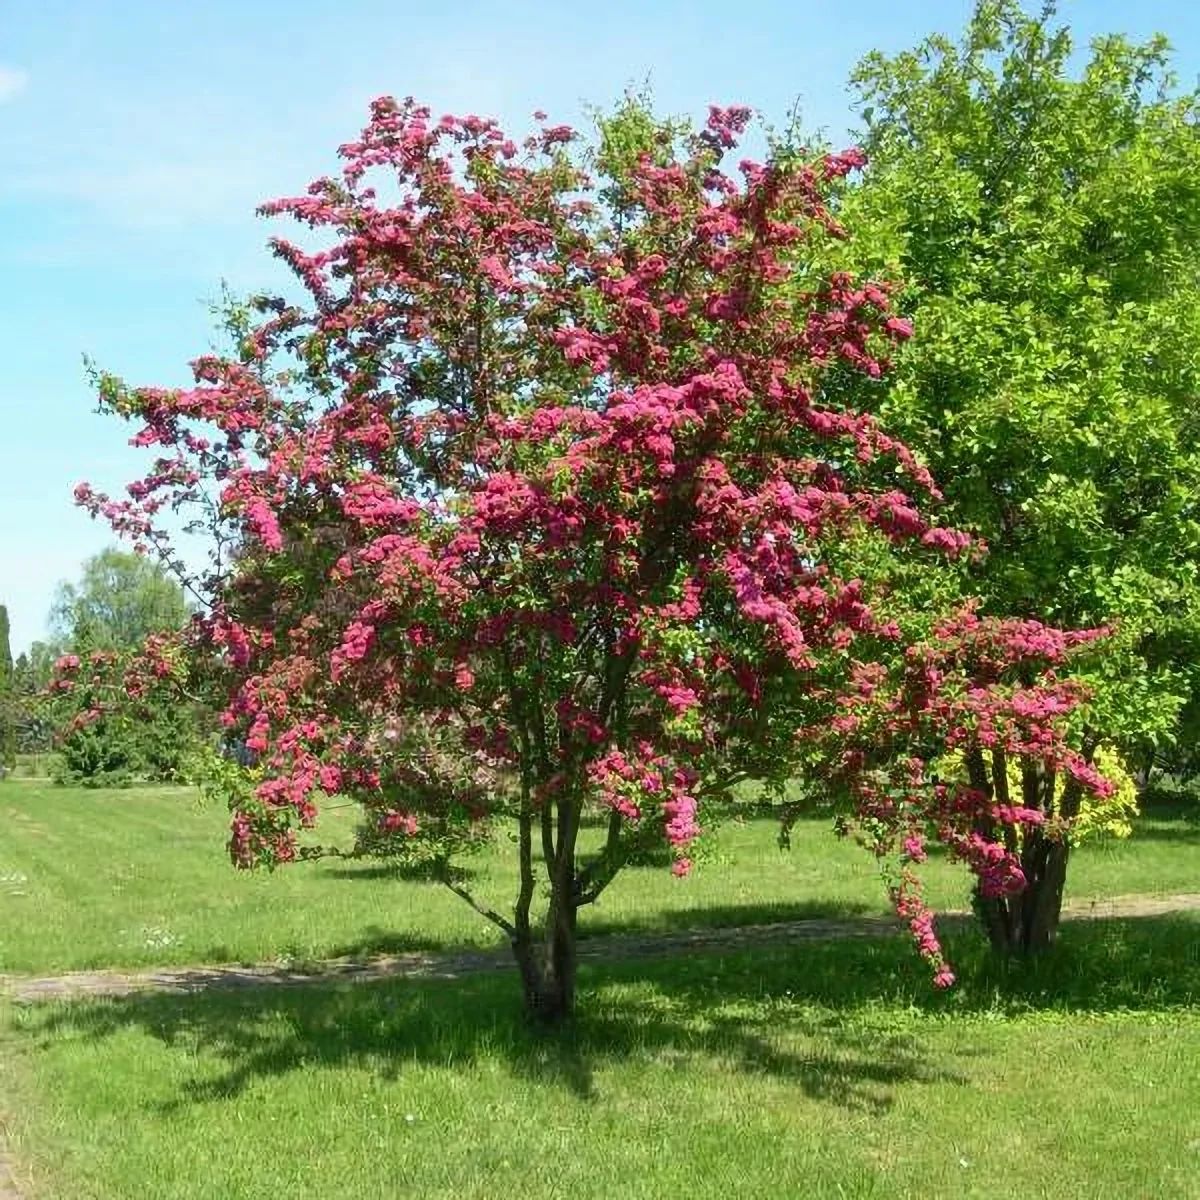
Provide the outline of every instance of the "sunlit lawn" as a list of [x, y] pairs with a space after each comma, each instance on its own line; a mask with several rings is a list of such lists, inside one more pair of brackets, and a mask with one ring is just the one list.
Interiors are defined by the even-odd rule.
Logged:
[[[538, 1038], [521, 1020], [513, 975], [495, 972], [443, 982], [404, 981], [0, 1007], [0, 1115], [20, 1182], [33, 1200], [141, 1197], [605, 1197], [1197, 1197], [1200, 1192], [1200, 919], [1184, 916], [1071, 924], [1048, 960], [1001, 967], [969, 926], [948, 935], [961, 983], [950, 995], [937, 994], [904, 940], [776, 944], [756, 952], [594, 964], [582, 971], [581, 1017], [566, 1034]], [[494, 943], [494, 930], [438, 885], [401, 879], [377, 865], [327, 861], [260, 876], [235, 873], [224, 859], [225, 814], [183, 790], [75, 791], [16, 780], [0, 786], [0, 961], [7, 972], [325, 955]], [[586, 918], [583, 932], [638, 931], [885, 911], [877, 870], [861, 849], [833, 838], [826, 820], [804, 822], [783, 854], [770, 821], [746, 820], [721, 829], [693, 877], [676, 881], [663, 866], [630, 869]], [[1071, 862], [1071, 898], [1196, 891], [1200, 827], [1187, 809], [1145, 818], [1133, 841], [1085, 849]], [[504, 836], [472, 862], [471, 887], [496, 904], [510, 898], [514, 849]], [[965, 903], [962, 869], [930, 863], [931, 895], [944, 907]], [[352, 837], [353, 812], [338, 810], [323, 835], [344, 844]]]
[[[200, 804], [189, 790], [86, 791], [11, 780], [0, 786], [0, 972], [52, 972], [83, 967], [316, 958], [342, 954], [497, 943], [497, 931], [439, 884], [402, 879], [378, 864], [332, 860], [283, 868], [272, 875], [234, 871], [224, 853], [226, 813]], [[582, 933], [656, 930], [886, 911], [876, 864], [861, 848], [833, 837], [828, 820], [803, 821], [788, 852], [779, 851], [773, 822], [754, 820], [727, 824], [714, 836], [706, 857], [691, 877], [677, 881], [663, 865], [629, 868], [582, 920]], [[1200, 891], [1200, 823], [1177, 816], [1145, 820], [1131, 841], [1086, 848], [1072, 860], [1068, 896], [1078, 901], [1117, 894]], [[502, 833], [490, 849], [469, 861], [471, 889], [498, 907], [512, 904], [515, 847]], [[942, 907], [964, 907], [968, 895], [963, 868], [936, 861], [929, 865], [930, 895]], [[332, 812], [319, 831], [324, 839], [346, 845], [352, 840], [353, 810]]]
[[538, 1040], [519, 1019], [512, 977], [491, 973], [447, 982], [410, 981], [64, 1003], [0, 1011], [0, 1085], [6, 1097], [5, 1122], [23, 1181], [33, 1198], [258, 1198], [524, 1197], [528, 1198], [921, 1197], [1188, 1198], [1200, 1193], [1200, 922], [1184, 917], [1070, 925], [1051, 960], [1001, 971], [965, 932], [953, 948], [963, 980], [951, 995], [936, 994], [906, 947], [894, 941], [797, 944], [765, 953], [609, 964], [584, 969], [579, 1025], [566, 1035]]

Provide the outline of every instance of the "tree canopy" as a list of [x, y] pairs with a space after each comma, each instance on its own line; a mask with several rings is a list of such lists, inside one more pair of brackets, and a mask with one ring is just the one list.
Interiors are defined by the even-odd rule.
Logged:
[[111, 547], [84, 561], [79, 581], [59, 584], [48, 621], [54, 641], [63, 650], [125, 651], [141, 646], [150, 634], [181, 627], [188, 619], [189, 609], [182, 587], [155, 558]]
[[985, 539], [989, 551], [969, 581], [990, 613], [1036, 616], [1070, 627], [1110, 626], [1105, 653], [1092, 660], [1091, 744], [1107, 739], [1139, 754], [1176, 736], [1181, 709], [1195, 693], [1200, 633], [1200, 409], [1200, 143], [1196, 92], [1175, 92], [1165, 40], [1136, 45], [1116, 36], [1095, 40], [1079, 67], [1068, 29], [1055, 26], [1052, 6], [1032, 17], [1014, 0], [982, 0], [960, 41], [935, 36], [905, 54], [867, 56], [853, 76], [870, 164], [862, 183], [844, 197], [843, 218], [860, 233], [847, 250], [855, 266], [901, 281], [897, 303], [917, 329], [874, 411], [920, 453], [944, 488], [949, 521]]
[[[59, 695], [47, 715], [30, 711], [28, 725], [32, 736], [48, 718], [57, 730], [61, 780], [99, 786], [130, 782], [140, 778], [163, 780], [177, 779], [186, 756], [197, 740], [197, 710], [187, 697], [162, 695], [136, 706], [104, 701], [96, 688], [81, 687]], [[79, 582], [60, 585], [50, 616], [54, 650], [60, 663], [111, 666], [186, 623], [190, 612], [181, 584], [158, 562], [141, 554], [110, 548], [84, 562]], [[44, 667], [45, 650], [35, 643], [33, 660], [29, 665], [30, 680]]]

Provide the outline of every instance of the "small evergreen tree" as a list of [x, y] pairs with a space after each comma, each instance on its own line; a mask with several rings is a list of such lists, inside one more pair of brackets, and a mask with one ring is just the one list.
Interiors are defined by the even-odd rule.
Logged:
[[6, 606], [0, 604], [0, 767], [12, 768], [15, 764], [18, 738], [17, 706], [14, 684], [14, 667], [10, 642], [10, 623]]

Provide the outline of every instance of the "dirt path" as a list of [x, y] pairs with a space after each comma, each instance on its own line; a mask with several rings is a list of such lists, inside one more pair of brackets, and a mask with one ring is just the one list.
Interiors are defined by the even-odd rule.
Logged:
[[[215, 989], [268, 986], [299, 986], [331, 981], [364, 981], [394, 978], [451, 979], [478, 972], [509, 969], [513, 962], [507, 948], [438, 953], [416, 952], [358, 960], [327, 960], [299, 970], [269, 965], [176, 967], [124, 971], [98, 970], [44, 977], [0, 976], [0, 994], [21, 1003], [92, 996], [122, 996], [144, 991], [183, 993]], [[614, 935], [580, 939], [580, 961], [616, 961], [681, 954], [724, 952], [780, 942], [890, 936], [901, 930], [898, 920], [887, 916], [844, 919], [817, 919], [646, 935]], [[1153, 916], [1200, 910], [1200, 892], [1160, 897], [1133, 896], [1065, 906], [1064, 917], [1070, 920]], [[969, 913], [944, 913], [943, 920], [964, 920]], [[8, 1200], [2, 1188], [3, 1176], [0, 1159], [0, 1200]]]

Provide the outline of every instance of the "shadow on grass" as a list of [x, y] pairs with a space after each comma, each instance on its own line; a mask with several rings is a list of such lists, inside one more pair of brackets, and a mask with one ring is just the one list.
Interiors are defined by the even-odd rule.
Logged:
[[602, 909], [583, 913], [580, 920], [580, 938], [616, 935], [679, 931], [690, 929], [711, 929], [812, 920], [840, 920], [863, 916], [880, 916], [889, 912], [882, 897], [879, 904], [853, 900], [778, 901], [749, 902], [742, 904], [707, 904], [702, 907], [663, 911], [642, 917], [618, 918], [605, 916]]
[[505, 974], [471, 976], [455, 981], [414, 981], [179, 996], [145, 995], [113, 1000], [74, 1002], [35, 1012], [25, 1031], [47, 1042], [62, 1037], [102, 1040], [134, 1030], [202, 1059], [218, 1057], [222, 1070], [188, 1082], [164, 1108], [167, 1113], [236, 1097], [259, 1082], [295, 1071], [365, 1067], [393, 1079], [413, 1064], [461, 1068], [499, 1059], [515, 1076], [589, 1100], [600, 1098], [593, 1074], [599, 1066], [656, 1058], [672, 1071], [689, 1059], [718, 1060], [724, 1069], [788, 1080], [811, 1096], [852, 1109], [878, 1112], [890, 1106], [893, 1088], [906, 1083], [949, 1080], [955, 1077], [921, 1060], [910, 1038], [840, 1030], [833, 1050], [823, 1031], [811, 1042], [781, 1037], [774, 1005], [759, 994], [760, 971], [723, 972], [719, 992], [677, 965], [645, 967], [632, 974], [625, 968], [584, 971], [580, 1015], [568, 1028], [546, 1031], [531, 1027], [518, 1009], [515, 977]]
[[587, 1098], [596, 1097], [595, 1069], [627, 1061], [659, 1061], [668, 1070], [687, 1060], [717, 1061], [725, 1069], [786, 1079], [821, 1101], [868, 1112], [886, 1109], [900, 1084], [959, 1080], [959, 1076], [922, 1056], [921, 1021], [988, 1015], [1002, 1020], [1037, 1012], [1090, 1013], [1172, 1010], [1200, 1000], [1200, 921], [1180, 916], [1082, 922], [1066, 928], [1054, 953], [1034, 961], [999, 963], [965, 930], [949, 938], [961, 981], [951, 993], [934, 992], [924, 969], [900, 939], [774, 945], [725, 955], [706, 954], [586, 965], [581, 972], [580, 1011], [574, 1024], [549, 1033], [531, 1028], [520, 1013], [514, 972], [486, 972], [446, 981], [412, 980], [177, 995], [143, 994], [121, 999], [70, 1001], [26, 1009], [15, 1036], [34, 1039], [44, 1049], [60, 1038], [98, 1042], [135, 1031], [204, 1061], [204, 1076], [184, 1085], [170, 1109], [231, 1098], [263, 1079], [285, 1076], [296, 1069], [364, 1067], [395, 1078], [413, 1064], [447, 1067], [501, 1060], [513, 1074]]
[[1200, 817], [1182, 818], [1174, 817], [1162, 820], [1158, 819], [1158, 814], [1154, 814], [1149, 819], [1137, 822], [1129, 844], [1150, 840], [1180, 845], [1200, 845]]
[[1143, 792], [1139, 798], [1139, 807], [1143, 816], [1151, 819], [1184, 820], [1193, 820], [1200, 819], [1200, 792], [1189, 789], [1165, 789], [1154, 787]]
[[[433, 866], [427, 863], [406, 863], [382, 861], [368, 865], [340, 866], [325, 866], [320, 874], [325, 878], [364, 882], [377, 882], [383, 880], [424, 883], [436, 888], [442, 886]], [[453, 869], [453, 878], [460, 882], [477, 878], [480, 872], [475, 868], [456, 865]]]
[[[582, 910], [578, 933], [581, 941], [610, 936], [648, 936], [690, 930], [707, 930], [811, 920], [842, 920], [862, 916], [880, 916], [886, 913], [884, 906], [855, 901], [827, 901], [789, 902], [782, 901], [727, 905], [713, 905], [620, 918], [601, 917], [597, 910]], [[452, 951], [478, 949], [479, 941], [464, 942], [460, 939], [425, 939], [411, 933], [390, 931], [377, 925], [366, 928], [360, 938], [333, 946], [328, 953], [331, 958], [368, 959], [375, 956], [434, 950]], [[495, 945], [507, 945], [503, 935], [496, 929]]]

